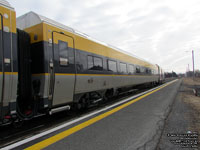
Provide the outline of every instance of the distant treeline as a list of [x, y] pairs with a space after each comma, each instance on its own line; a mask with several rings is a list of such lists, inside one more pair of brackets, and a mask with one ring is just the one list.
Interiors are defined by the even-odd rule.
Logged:
[[173, 72], [165, 72], [165, 78], [175, 77], [179, 77], [178, 76], [175, 72], [171, 71]]
[[[193, 77], [193, 71], [187, 71], [185, 75], [187, 76], [185, 77]], [[195, 74], [194, 72], [195, 77], [200, 77], [200, 70], [195, 70]]]

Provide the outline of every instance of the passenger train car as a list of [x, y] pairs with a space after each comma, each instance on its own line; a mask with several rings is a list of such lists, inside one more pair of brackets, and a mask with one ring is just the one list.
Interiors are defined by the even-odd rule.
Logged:
[[60, 111], [69, 109], [73, 106], [79, 109], [94, 104], [128, 90], [133, 89], [134, 86], [149, 83], [153, 84], [162, 82], [164, 79], [163, 71], [159, 66], [150, 63], [107, 44], [98, 41], [90, 37], [71, 28], [40, 15], [30, 12], [16, 19], [15, 10], [8, 2], [0, 0], [0, 89], [0, 124], [5, 124], [19, 120], [30, 119], [38, 115], [47, 113], [51, 114]]

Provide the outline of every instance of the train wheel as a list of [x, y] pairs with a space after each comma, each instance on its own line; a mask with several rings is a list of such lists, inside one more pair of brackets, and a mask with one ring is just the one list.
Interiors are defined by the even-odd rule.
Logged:
[[87, 93], [82, 96], [79, 101], [79, 103], [77, 103], [77, 107], [76, 105], [77, 109], [81, 110], [79, 109], [87, 109], [91, 107], [96, 106], [101, 103], [103, 99], [101, 95], [97, 92], [89, 92], [91, 93]]
[[110, 99], [114, 96], [114, 90], [112, 89], [108, 89], [105, 94], [104, 97], [105, 101], [109, 100]]

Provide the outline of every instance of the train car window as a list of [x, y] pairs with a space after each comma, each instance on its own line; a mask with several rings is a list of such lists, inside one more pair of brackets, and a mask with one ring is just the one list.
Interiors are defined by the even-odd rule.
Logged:
[[149, 74], [149, 69], [147, 68], [145, 68], [145, 73], [148, 74]]
[[134, 73], [134, 66], [133, 65], [129, 65], [129, 73]]
[[136, 73], [140, 73], [140, 67], [138, 65], [136, 68]]
[[117, 72], [117, 63], [114, 61], [108, 60], [108, 70], [110, 71]]
[[153, 73], [151, 74], [155, 74], [155, 70], [150, 71]]
[[140, 67], [140, 71], [141, 73], [145, 73], [145, 68], [144, 67]]
[[124, 63], [120, 63], [120, 71], [124, 73], [127, 73], [127, 65]]
[[103, 68], [103, 62], [102, 58], [96, 57], [94, 57], [94, 65], [93, 69], [96, 70], [102, 70]]
[[60, 41], [58, 42], [59, 50], [59, 60], [60, 58], [59, 62], [60, 60], [60, 65], [65, 66], [67, 66], [69, 62], [68, 61], [68, 43], [63, 41], [58, 40]]
[[94, 63], [93, 58], [92, 56], [88, 56], [87, 58], [88, 64], [88, 69], [90, 70], [94, 67]]
[[149, 70], [149, 74], [152, 74], [152, 70], [150, 68]]

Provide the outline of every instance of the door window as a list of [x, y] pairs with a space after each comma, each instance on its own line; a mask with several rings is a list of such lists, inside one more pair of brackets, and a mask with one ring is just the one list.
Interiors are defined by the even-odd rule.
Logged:
[[58, 43], [59, 49], [59, 53], [60, 65], [63, 66], [67, 66], [69, 62], [68, 61], [68, 43], [63, 41], [58, 40], [60, 41]]

